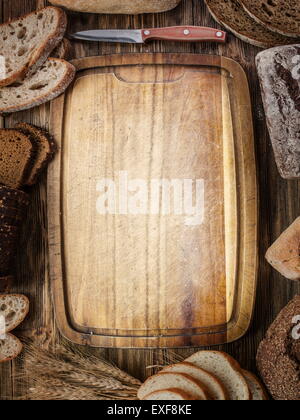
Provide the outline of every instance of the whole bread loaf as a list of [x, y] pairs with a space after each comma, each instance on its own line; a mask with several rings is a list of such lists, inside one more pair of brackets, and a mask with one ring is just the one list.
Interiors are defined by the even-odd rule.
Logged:
[[280, 313], [269, 329], [265, 338], [260, 345], [257, 356], [257, 366], [261, 376], [269, 391], [275, 400], [300, 400], [300, 296], [296, 296]]
[[181, 0], [107, 0], [49, 0], [53, 5], [62, 6], [74, 11], [92, 13], [122, 14], [131, 14], [154, 13], [161, 12], [173, 9], [179, 4]]
[[268, 127], [273, 147], [278, 168], [282, 177], [287, 179], [300, 178], [300, 45], [287, 45], [289, 46], [276, 47], [262, 52], [257, 55], [256, 62], [257, 67], [262, 90], [262, 94]]

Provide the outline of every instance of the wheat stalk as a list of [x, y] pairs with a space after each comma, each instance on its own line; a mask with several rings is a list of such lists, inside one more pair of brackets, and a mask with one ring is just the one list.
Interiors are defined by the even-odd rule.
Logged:
[[25, 346], [26, 353], [25, 362], [25, 370], [26, 374], [19, 375], [16, 379], [25, 380], [29, 389], [28, 395], [20, 397], [21, 401], [25, 399], [36, 400], [137, 400], [137, 391], [141, 382], [104, 360], [93, 356], [85, 356], [78, 351], [76, 352], [70, 349], [62, 347], [58, 347], [55, 351], [45, 350], [31, 343]]

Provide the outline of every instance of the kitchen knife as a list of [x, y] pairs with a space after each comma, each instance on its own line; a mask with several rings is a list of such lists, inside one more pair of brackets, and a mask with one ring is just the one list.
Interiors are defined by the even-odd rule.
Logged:
[[185, 26], [180, 26], [178, 27], [172, 27], [136, 30], [91, 30], [75, 33], [69, 36], [72, 38], [80, 40], [89, 41], [124, 43], [136, 43], [141, 44], [151, 40], [181, 41], [196, 42], [203, 42], [208, 41], [225, 43], [227, 35], [226, 32], [216, 29], [207, 27]]

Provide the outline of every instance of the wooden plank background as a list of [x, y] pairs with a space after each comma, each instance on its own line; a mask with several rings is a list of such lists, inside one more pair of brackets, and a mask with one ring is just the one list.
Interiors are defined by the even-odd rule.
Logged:
[[[254, 319], [251, 329], [243, 339], [220, 348], [237, 358], [245, 368], [255, 371], [255, 358], [257, 347], [272, 320], [294, 295], [300, 293], [300, 284], [285, 280], [266, 263], [264, 256], [266, 249], [279, 235], [300, 213], [300, 183], [296, 181], [285, 181], [278, 175], [266, 127], [254, 59], [259, 50], [230, 35], [226, 46], [207, 44], [169, 43], [156, 42], [143, 46], [110, 44], [84, 43], [76, 42], [73, 56], [80, 57], [102, 54], [129, 52], [184, 52], [218, 54], [233, 58], [242, 64], [248, 75], [252, 97], [255, 128], [255, 138], [260, 194], [260, 227], [259, 244], [260, 254], [257, 299]], [[31, 299], [31, 308], [30, 315], [17, 334], [33, 337], [37, 342], [46, 343], [51, 341], [55, 343], [63, 341], [56, 328], [51, 301], [48, 271], [47, 236], [47, 196], [45, 175], [41, 183], [32, 189], [32, 201], [24, 227], [15, 266], [16, 280], [13, 288], [14, 292], [24, 293]], [[69, 25], [72, 31], [96, 28], [132, 28], [166, 26], [185, 24], [219, 27], [210, 16], [202, 0], [182, 0], [181, 6], [172, 11], [164, 14], [137, 16], [112, 16], [69, 13]], [[145, 366], [158, 364], [166, 350], [107, 350], [86, 348], [86, 354], [102, 355], [141, 380], [152, 371]], [[17, 385], [13, 375], [22, 372], [23, 362], [21, 358], [13, 362], [0, 365], [0, 400], [12, 399], [27, 392], [22, 385]], [[0, 0], [0, 20], [3, 22], [46, 5], [48, 1], [40, 0]], [[42, 126], [48, 127], [49, 104], [34, 110], [15, 114], [0, 121], [0, 125], [10, 127], [18, 121], [27, 121]], [[188, 356], [198, 349], [175, 350], [178, 354]]]

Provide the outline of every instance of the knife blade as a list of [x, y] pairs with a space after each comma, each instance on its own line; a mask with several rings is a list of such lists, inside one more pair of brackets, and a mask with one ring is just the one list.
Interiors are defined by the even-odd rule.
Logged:
[[179, 41], [196, 42], [203, 42], [207, 41], [225, 43], [227, 36], [226, 32], [216, 29], [207, 27], [187, 26], [181, 26], [177, 27], [155, 28], [135, 30], [91, 30], [79, 32], [69, 35], [73, 39], [88, 41], [108, 42], [121, 43], [135, 43], [142, 44], [148, 41], [153, 40]]

